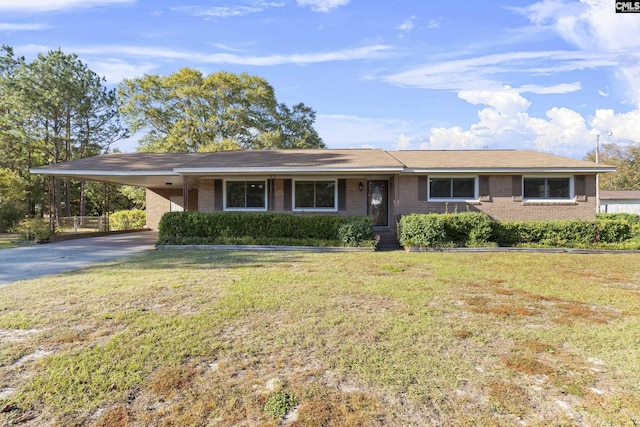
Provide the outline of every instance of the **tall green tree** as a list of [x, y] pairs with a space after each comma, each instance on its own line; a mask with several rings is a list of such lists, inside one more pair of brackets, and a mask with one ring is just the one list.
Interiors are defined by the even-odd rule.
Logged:
[[[602, 145], [599, 156], [599, 162], [603, 164], [611, 165], [617, 168], [616, 172], [603, 174], [600, 175], [600, 188], [603, 190], [640, 190], [640, 145], [621, 146], [611, 143]], [[586, 159], [591, 161], [595, 161], [595, 150], [587, 154]]]
[[300, 103], [290, 109], [286, 105], [277, 103], [274, 91], [265, 79], [245, 73], [239, 75], [227, 72], [219, 72], [205, 76], [197, 70], [184, 68], [169, 76], [147, 75], [140, 78], [124, 80], [118, 90], [121, 106], [121, 112], [131, 131], [143, 133], [139, 147], [139, 151], [162, 152], [197, 152], [244, 148], [323, 148], [324, 144], [313, 127], [316, 112]]
[[[116, 91], [107, 89], [103, 79], [91, 70], [75, 55], [64, 54], [60, 49], [41, 54], [30, 63], [13, 57], [11, 49], [3, 47], [3, 60], [4, 68], [0, 104], [5, 106], [14, 124], [12, 128], [4, 130], [3, 147], [15, 163], [6, 167], [18, 168], [19, 162], [26, 171], [31, 167], [46, 164], [53, 164], [78, 158], [100, 154], [107, 151], [112, 143], [128, 134], [119, 120]], [[48, 191], [52, 204], [56, 206], [58, 217], [71, 214], [72, 194], [79, 189], [80, 193], [79, 202], [81, 212], [85, 203], [83, 183], [74, 183], [65, 179], [62, 186], [60, 180], [56, 180], [52, 186], [41, 182], [42, 189]], [[49, 203], [43, 195], [40, 204]]]

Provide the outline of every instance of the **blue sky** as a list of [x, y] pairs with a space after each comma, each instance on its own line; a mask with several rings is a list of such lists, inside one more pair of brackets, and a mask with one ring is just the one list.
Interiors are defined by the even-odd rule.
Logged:
[[[279, 101], [292, 105], [301, 101], [317, 112], [316, 128], [329, 148], [440, 149], [531, 149], [580, 158], [595, 147], [596, 135], [601, 134], [601, 143], [640, 144], [640, 14], [618, 14], [613, 0], [492, 0], [427, 1], [409, 0], [280, 0], [264, 1], [184, 0], [0, 0], [0, 43], [12, 46], [17, 54], [30, 58], [59, 47], [66, 53], [73, 53], [111, 84], [146, 74], [169, 74], [187, 66], [208, 74], [222, 70], [263, 76], [274, 88]], [[136, 142], [132, 139], [115, 145], [123, 151], [135, 151]]]

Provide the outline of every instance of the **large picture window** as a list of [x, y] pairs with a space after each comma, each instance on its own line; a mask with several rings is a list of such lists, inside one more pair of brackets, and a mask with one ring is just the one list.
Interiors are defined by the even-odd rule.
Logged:
[[571, 180], [567, 177], [555, 177], [551, 178], [543, 177], [526, 177], [523, 179], [524, 195], [524, 199], [569, 199], [571, 194]]
[[226, 181], [226, 193], [225, 208], [233, 210], [266, 210], [266, 181]]
[[476, 177], [430, 177], [429, 182], [429, 199], [449, 199], [472, 200], [477, 199], [476, 192]]
[[294, 209], [336, 210], [336, 182], [332, 180], [330, 181], [295, 181], [294, 190]]

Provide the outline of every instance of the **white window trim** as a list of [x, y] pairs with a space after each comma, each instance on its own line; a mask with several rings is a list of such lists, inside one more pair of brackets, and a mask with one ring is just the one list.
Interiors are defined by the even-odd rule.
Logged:
[[[292, 211], [297, 212], [338, 212], [338, 179], [315, 178], [309, 177], [311, 178], [302, 178], [293, 180], [292, 189], [292, 199], [291, 201]], [[334, 208], [297, 208], [295, 203], [296, 199], [296, 182], [316, 182], [320, 181], [327, 182], [334, 182]]]
[[[574, 180], [574, 175], [566, 175], [546, 174], [544, 175], [526, 175], [522, 177], [521, 187], [522, 201], [524, 203], [529, 202], [546, 203], [550, 204], [559, 203], [564, 203], [571, 202], [575, 201]], [[525, 192], [524, 181], [528, 178], [538, 179], [559, 178], [569, 178], [569, 198], [525, 198]]]
[[[478, 202], [479, 196], [479, 177], [476, 175], [428, 175], [427, 178], [427, 202], [446, 202], [471, 203]], [[432, 198], [430, 192], [431, 185], [430, 184], [432, 178], [443, 179], [470, 178], [474, 178], [474, 198]]]
[[[223, 211], [236, 211], [259, 212], [268, 211], [268, 180], [259, 178], [235, 178], [233, 179], [227, 179], [223, 180]], [[258, 208], [246, 207], [242, 208], [232, 207], [227, 207], [227, 182], [246, 182], [248, 181], [260, 181], [264, 183], [264, 194], [265, 206]]]

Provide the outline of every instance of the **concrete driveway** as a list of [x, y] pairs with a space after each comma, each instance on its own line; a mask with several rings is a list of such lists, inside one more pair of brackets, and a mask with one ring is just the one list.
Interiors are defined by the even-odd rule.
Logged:
[[84, 238], [30, 246], [0, 250], [0, 285], [10, 284], [16, 281], [37, 278], [45, 275], [65, 272], [88, 266], [95, 263], [137, 255], [148, 251], [155, 250], [155, 244], [158, 236], [157, 232], [151, 231], [116, 234], [107, 236]]

